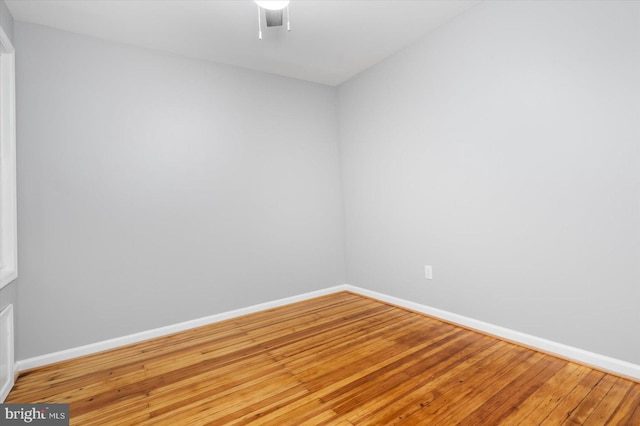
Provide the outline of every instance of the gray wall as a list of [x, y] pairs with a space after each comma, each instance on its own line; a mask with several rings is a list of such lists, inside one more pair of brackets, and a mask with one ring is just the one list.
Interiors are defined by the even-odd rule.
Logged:
[[[424, 39], [344, 84], [339, 91], [339, 115], [346, 222], [347, 278], [349, 283], [636, 363], [640, 360], [640, 2], [484, 2]], [[433, 264], [434, 281], [424, 280], [423, 264]]]
[[7, 35], [13, 43], [13, 28], [14, 22], [13, 17], [11, 13], [7, 7], [4, 0], [0, 0], [0, 25]]
[[16, 22], [15, 37], [17, 56], [20, 309], [18, 360], [344, 283], [343, 224], [337, 136], [337, 89], [284, 78], [130, 47]]
[[[18, 310], [17, 299], [17, 288], [16, 281], [15, 281], [0, 289], [0, 311], [10, 304], [14, 304], [14, 316], [17, 316], [16, 311]], [[13, 43], [13, 18], [4, 1], [0, 0], [0, 25], [9, 38]]]

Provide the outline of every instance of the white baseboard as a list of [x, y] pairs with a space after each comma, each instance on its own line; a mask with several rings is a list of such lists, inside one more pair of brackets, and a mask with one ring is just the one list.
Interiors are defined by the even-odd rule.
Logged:
[[640, 381], [640, 365], [635, 364], [552, 341], [474, 319], [428, 306], [369, 290], [349, 285], [345, 285], [346, 290], [355, 293], [418, 312], [458, 325], [487, 334], [533, 349], [569, 360], [636, 381]]
[[18, 361], [15, 366], [17, 372], [111, 349], [130, 344], [139, 342], [257, 312], [342, 291], [347, 291], [428, 315], [458, 325], [503, 339], [524, 346], [570, 360], [640, 382], [640, 365], [635, 364], [555, 342], [446, 311], [351, 285], [345, 284], [243, 308], [155, 329], [61, 351]]
[[96, 353], [139, 342], [214, 323], [278, 307], [297, 302], [346, 290], [346, 284], [332, 287], [259, 304], [188, 321], [103, 341], [21, 360], [16, 363], [18, 372], [75, 358]]

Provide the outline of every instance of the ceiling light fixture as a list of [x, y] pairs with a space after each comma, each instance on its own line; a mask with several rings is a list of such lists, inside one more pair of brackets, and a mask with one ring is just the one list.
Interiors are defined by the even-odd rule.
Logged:
[[266, 23], [268, 27], [279, 26], [283, 26], [283, 10], [286, 9], [287, 13], [287, 31], [291, 31], [289, 16], [289, 0], [254, 0], [258, 7], [258, 38], [262, 41], [261, 10], [264, 9]]
[[276, 11], [276, 10], [280, 10], [285, 9], [288, 5], [290, 1], [288, 0], [256, 0], [255, 2], [261, 7], [264, 9]]

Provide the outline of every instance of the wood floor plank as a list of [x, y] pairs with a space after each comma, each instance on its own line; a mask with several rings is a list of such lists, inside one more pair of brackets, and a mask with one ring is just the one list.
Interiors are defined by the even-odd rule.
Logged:
[[610, 375], [605, 375], [589, 392], [576, 408], [569, 413], [562, 425], [583, 425], [588, 417], [589, 418], [595, 409], [619, 379]]
[[317, 399], [304, 399], [266, 414], [259, 419], [256, 419], [255, 424], [267, 426], [296, 426], [304, 422], [309, 422], [312, 418], [317, 417], [320, 413], [324, 413], [331, 418], [333, 413], [330, 407], [325, 403]]
[[70, 404], [72, 425], [339, 425], [446, 425], [457, 424], [550, 425], [605, 424], [640, 425], [640, 384], [525, 348], [355, 294], [340, 292], [108, 351], [23, 372], [5, 402], [10, 403], [42, 402]]
[[[341, 335], [336, 337], [324, 336], [320, 336], [321, 343], [311, 342], [309, 347], [288, 355], [282, 351], [269, 351], [275, 358], [285, 364], [289, 370], [296, 374], [301, 374], [306, 371], [310, 370], [310, 366], [319, 365], [329, 358], [333, 360], [358, 348], [365, 347], [373, 342], [381, 342], [389, 336], [394, 336], [401, 332], [406, 328], [411, 326], [411, 318], [408, 317], [403, 319], [380, 322], [370, 327], [364, 327], [354, 331], [345, 330]], [[293, 352], [293, 348], [288, 348]]]
[[[488, 376], [481, 382], [472, 379], [466, 382], [464, 386], [460, 386], [457, 393], [449, 392], [448, 399], [443, 399], [432, 405], [429, 410], [420, 410], [411, 416], [409, 424], [419, 424], [421, 420], [429, 419], [435, 425], [440, 425], [456, 424], [482, 407], [492, 397], [500, 392], [513, 381], [545, 359], [543, 355], [532, 351], [516, 350], [517, 358], [513, 364], [496, 366], [488, 371]], [[450, 403], [456, 401], [455, 405]], [[430, 414], [435, 412], [435, 416]]]
[[416, 376], [415, 380], [407, 379], [405, 383], [389, 391], [379, 395], [354, 407], [347, 413], [348, 419], [355, 423], [362, 424], [381, 424], [390, 425], [399, 423], [435, 401], [457, 384], [464, 380], [460, 375], [463, 371], [474, 368], [478, 368], [487, 359], [492, 359], [496, 352], [504, 347], [498, 342], [493, 342], [487, 338], [489, 346], [482, 350], [477, 346], [469, 346], [465, 350], [474, 351], [473, 356], [468, 357], [465, 351], [461, 351], [459, 359], [454, 359], [452, 363], [441, 365], [437, 374], [429, 369]]
[[640, 388], [632, 383], [630, 388], [626, 395], [625, 395], [613, 414], [608, 419], [609, 424], [632, 425], [640, 425]]
[[[282, 369], [268, 360], [268, 365], [248, 365], [232, 373], [220, 376], [213, 374], [195, 377], [193, 381], [182, 381], [171, 386], [167, 386], [151, 391], [142, 400], [137, 401], [139, 418], [138, 423], [151, 417], [158, 416], [175, 408], [180, 408], [190, 403], [211, 399], [213, 395], [220, 397], [247, 386], [259, 379], [274, 379], [278, 374], [282, 374]], [[121, 400], [109, 405], [114, 413], [124, 409], [135, 407], [134, 403], [129, 400]]]
[[584, 400], [591, 391], [602, 379], [605, 373], [591, 369], [583, 378], [549, 414], [539, 425], [552, 426], [561, 424], [570, 416], [572, 411]]
[[497, 424], [514, 410], [525, 400], [556, 373], [563, 367], [563, 361], [549, 357], [545, 357], [530, 368], [524, 373], [509, 383], [489, 398], [477, 409], [459, 422], [460, 425], [467, 426], [471, 426], [481, 424]]
[[584, 423], [585, 426], [590, 426], [610, 424], [609, 419], [617, 414], [622, 401], [627, 395], [634, 383], [621, 379], [616, 381], [617, 386], [613, 386], [587, 419]]
[[566, 363], [563, 368], [557, 372], [527, 399], [515, 407], [510, 414], [504, 417], [498, 424], [506, 426], [516, 424], [533, 412], [541, 405], [545, 403], [549, 398], [553, 398], [553, 394], [555, 390], [560, 389], [565, 386], [567, 381], [580, 366], [574, 363]]
[[[440, 376], [460, 362], [464, 361], [468, 355], [474, 352], [481, 352], [493, 343], [483, 339], [479, 335], [479, 340], [465, 339], [453, 341], [448, 347], [426, 356], [421, 356], [420, 352], [414, 353], [412, 358], [404, 358], [395, 363], [390, 365], [388, 369], [381, 369], [374, 374], [370, 374], [359, 380], [361, 382], [359, 386], [353, 386], [350, 392], [344, 394], [334, 402], [334, 410], [338, 413], [349, 413], [371, 400], [378, 399], [380, 395], [384, 397], [384, 401], [379, 401], [382, 405], [386, 405], [403, 396], [412, 393], [417, 384]], [[415, 378], [422, 378], [422, 380], [412, 380]], [[384, 375], [378, 373], [386, 371]]]
[[152, 412], [149, 421], [138, 423], [142, 425], [172, 425], [179, 424], [181, 419], [188, 418], [192, 421], [202, 422], [202, 424], [208, 424], [214, 422], [220, 424], [227, 424], [231, 421], [264, 409], [278, 403], [277, 398], [282, 403], [297, 399], [301, 396], [308, 394], [308, 391], [290, 376], [280, 375], [271, 377], [265, 377], [237, 387], [210, 398], [202, 397], [186, 405], [176, 406], [169, 411]]
[[395, 310], [387, 315], [372, 318], [355, 323], [346, 324], [332, 330], [276, 350], [269, 351], [279, 360], [284, 360], [292, 370], [302, 366], [308, 366], [311, 360], [324, 358], [343, 351], [348, 347], [353, 347], [379, 337], [387, 337], [397, 331], [409, 326], [413, 319], [410, 314]]
[[571, 392], [592, 369], [584, 366], [580, 366], [568, 374], [561, 376], [556, 379], [559, 383], [549, 389], [542, 395], [536, 397], [541, 401], [535, 408], [527, 413], [523, 413], [518, 418], [518, 426], [532, 426], [541, 424], [557, 406], [572, 395]]
[[355, 386], [365, 385], [368, 380], [366, 377], [361, 376], [361, 371], [376, 365], [375, 371], [366, 376], [378, 375], [390, 370], [394, 370], [415, 358], [419, 360], [429, 356], [440, 349], [446, 349], [459, 340], [465, 338], [465, 332], [452, 328], [446, 332], [427, 337], [424, 342], [410, 349], [402, 346], [389, 343], [385, 345], [379, 345], [372, 347], [366, 347], [366, 351], [351, 350], [342, 357], [336, 358], [330, 363], [324, 363], [312, 367], [301, 374], [306, 385], [312, 390], [320, 390], [335, 382], [336, 377], [358, 377], [356, 381], [326, 397], [328, 399], [335, 399], [337, 395], [347, 392]]

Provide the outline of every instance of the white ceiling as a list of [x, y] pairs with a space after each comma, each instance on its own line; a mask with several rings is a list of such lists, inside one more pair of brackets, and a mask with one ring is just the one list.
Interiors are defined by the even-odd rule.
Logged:
[[6, 0], [7, 4], [15, 20], [33, 23], [137, 46], [162, 50], [179, 54], [330, 85], [337, 85], [406, 46], [479, 2], [472, 0], [292, 0], [290, 7], [292, 32], [288, 33], [282, 27], [263, 29], [263, 40], [257, 40], [257, 7], [254, 1], [139, 0]]

